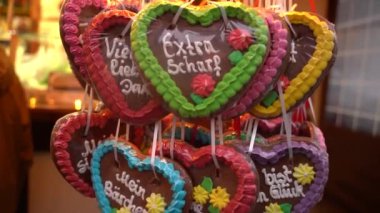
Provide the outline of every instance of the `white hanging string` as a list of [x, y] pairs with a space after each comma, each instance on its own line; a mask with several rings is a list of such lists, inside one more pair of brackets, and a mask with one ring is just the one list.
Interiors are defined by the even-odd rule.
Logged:
[[316, 119], [315, 111], [314, 108], [312, 98], [308, 98], [309, 107], [310, 109], [313, 122], [314, 123], [316, 123], [317, 120]]
[[91, 118], [91, 116], [93, 108], [93, 90], [94, 89], [90, 88], [90, 93], [89, 104], [87, 114], [87, 118], [85, 131], [84, 135], [87, 136], [90, 128]]
[[159, 126], [160, 121], [157, 121], [155, 124], [153, 138], [152, 148], [151, 155], [151, 168], [156, 179], [158, 179], [158, 177], [155, 170], [155, 159], [157, 148], [158, 132], [160, 127]]
[[211, 120], [211, 126], [210, 124], [211, 128], [210, 127], [211, 135], [211, 153], [214, 164], [217, 169], [220, 169], [220, 166], [216, 156], [216, 146], [215, 129], [215, 120], [213, 117]]
[[254, 145], [256, 137], [258, 127], [259, 121], [259, 119], [255, 119], [253, 128], [252, 133], [252, 134], [249, 147], [249, 153], [252, 153], [254, 148]]
[[291, 122], [288, 117], [286, 108], [284, 96], [281, 83], [279, 82], [278, 81], [277, 86], [279, 94], [279, 98], [281, 103], [281, 107], [283, 118], [284, 125], [287, 141], [288, 144], [289, 158], [292, 162], [293, 158], [293, 153], [291, 137]]
[[128, 143], [130, 139], [130, 124], [126, 123], [126, 129], [125, 138]]
[[84, 94], [82, 99], [81, 112], [84, 112], [86, 108], [87, 100], [89, 85], [90, 84], [86, 83]]
[[113, 147], [114, 155], [115, 162], [119, 163], [118, 155], [117, 150], [117, 145], [120, 131], [120, 127], [121, 121], [119, 118], [118, 121], [115, 135], [115, 139], [113, 143]]
[[224, 144], [223, 131], [223, 124], [222, 117], [220, 114], [218, 117], [218, 122], [217, 120], [218, 126], [219, 140], [219, 144], [223, 145]]
[[170, 143], [170, 155], [171, 159], [174, 159], [174, 148], [175, 140], [176, 126], [176, 122], [177, 118], [174, 116], [173, 115], [172, 126], [171, 134]]
[[252, 127], [254, 118], [252, 117], [250, 118], [249, 118], [247, 131], [246, 134], [246, 141], [247, 143], [251, 135]]
[[160, 119], [159, 124], [158, 137], [158, 141], [159, 147], [160, 157], [162, 158], [164, 157], [163, 153], [163, 149], [162, 136], [162, 123]]

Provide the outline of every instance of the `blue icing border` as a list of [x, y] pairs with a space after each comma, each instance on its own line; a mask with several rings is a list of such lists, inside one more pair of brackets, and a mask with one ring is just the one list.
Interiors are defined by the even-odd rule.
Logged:
[[[186, 191], [184, 190], [185, 182], [180, 175], [180, 172], [174, 168], [173, 164], [162, 161], [156, 157], [155, 160], [154, 165], [156, 172], [160, 174], [165, 178], [166, 178], [171, 185], [171, 189], [173, 193], [172, 200], [165, 210], [165, 213], [180, 213], [185, 204]], [[100, 163], [103, 156], [109, 152], [113, 151], [114, 147], [114, 141], [108, 140], [101, 144], [96, 148], [92, 154], [91, 167], [91, 178], [93, 183], [93, 187], [99, 204], [99, 207], [103, 213], [111, 213], [112, 209], [109, 201], [105, 194], [104, 189], [100, 175]], [[129, 146], [119, 143], [116, 146], [118, 152], [122, 154], [128, 162], [128, 166], [132, 169], [137, 169], [140, 171], [144, 171], [151, 170], [151, 159], [152, 158], [148, 157], [142, 160], [138, 159], [134, 150]]]

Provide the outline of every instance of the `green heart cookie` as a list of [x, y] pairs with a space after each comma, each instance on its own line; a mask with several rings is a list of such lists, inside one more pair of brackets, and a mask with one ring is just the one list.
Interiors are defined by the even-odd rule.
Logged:
[[[151, 83], [154, 90], [161, 98], [168, 109], [183, 118], [197, 118], [213, 116], [221, 112], [227, 105], [232, 103], [261, 66], [266, 56], [269, 39], [269, 32], [265, 20], [253, 9], [247, 7], [240, 3], [230, 2], [219, 2], [200, 7], [192, 5], [185, 7], [183, 2], [158, 1], [150, 4], [138, 14], [132, 26], [131, 37], [131, 46], [137, 63], [146, 79]], [[234, 42], [239, 39], [230, 38], [233, 31], [233, 37], [242, 32], [247, 32], [254, 40], [246, 46], [237, 43], [231, 44], [230, 39]], [[227, 57], [238, 49], [244, 55], [238, 59], [234, 57]], [[202, 97], [194, 101], [191, 97], [197, 97], [198, 94]], [[179, 15], [177, 23], [175, 19], [176, 14]]]

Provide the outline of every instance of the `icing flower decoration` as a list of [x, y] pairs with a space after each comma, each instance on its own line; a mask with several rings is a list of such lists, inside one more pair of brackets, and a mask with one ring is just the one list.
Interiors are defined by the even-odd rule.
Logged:
[[280, 77], [280, 79], [281, 85], [284, 91], [290, 84], [290, 82], [287, 76], [283, 75]]
[[307, 164], [299, 164], [298, 166], [294, 168], [293, 176], [297, 179], [297, 183], [298, 182], [302, 185], [310, 184], [314, 179], [315, 172], [313, 167], [312, 167]]
[[206, 97], [210, 95], [214, 89], [216, 83], [212, 76], [208, 74], [197, 74], [192, 80], [191, 87], [194, 93], [194, 94], [198, 95], [202, 97]]
[[233, 29], [229, 34], [227, 40], [230, 46], [237, 50], [244, 50], [248, 48], [254, 41], [253, 37], [249, 31], [242, 29]]
[[196, 203], [204, 205], [205, 204], [206, 204], [209, 198], [209, 192], [200, 185], [199, 185], [195, 187], [194, 186], [193, 193], [193, 199], [194, 199]]
[[166, 204], [164, 199], [161, 194], [157, 194], [153, 193], [145, 200], [147, 201], [146, 208], [147, 208], [149, 213], [164, 213]]
[[226, 207], [229, 202], [229, 198], [230, 196], [227, 191], [226, 188], [223, 188], [218, 186], [217, 188], [213, 189], [210, 195], [210, 204], [215, 207], [219, 209], [224, 209], [222, 208]]
[[280, 205], [279, 205], [276, 203], [270, 203], [269, 205], [265, 207], [265, 213], [283, 213], [282, 209], [281, 209]]

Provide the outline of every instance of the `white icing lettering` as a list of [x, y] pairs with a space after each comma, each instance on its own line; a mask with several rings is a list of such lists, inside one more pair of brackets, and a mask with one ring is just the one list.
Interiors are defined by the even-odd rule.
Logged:
[[[167, 69], [169, 74], [174, 75], [190, 73], [206, 72], [215, 73], [215, 75], [219, 77], [221, 74], [221, 69], [220, 65], [221, 63], [221, 59], [219, 55], [217, 55], [220, 51], [214, 48], [210, 40], [195, 41], [191, 41], [190, 36], [187, 34], [185, 35], [186, 41], [181, 41], [171, 40], [172, 36], [171, 32], [167, 32], [163, 37], [163, 48], [164, 54], [167, 59]], [[209, 56], [205, 60], [189, 61], [191, 56]]]
[[128, 198], [124, 195], [120, 193], [120, 187], [116, 186], [114, 186], [112, 182], [107, 180], [104, 184], [104, 191], [107, 197], [119, 204], [119, 205], [127, 208], [133, 213], [147, 213], [147, 210], [142, 207], [138, 206], [136, 206], [133, 202], [135, 198], [134, 194], [129, 197], [131, 198]]
[[93, 139], [89, 140], [85, 140], [83, 144], [84, 144], [84, 147], [85, 151], [81, 153], [82, 159], [78, 161], [76, 165], [77, 169], [80, 174], [84, 174], [86, 171], [90, 170], [90, 165], [89, 160], [88, 158], [97, 147], [102, 141], [103, 140], [98, 140], [97, 142]]
[[304, 197], [305, 195], [303, 191], [303, 186], [296, 181], [294, 181], [291, 175], [292, 171], [288, 169], [289, 168], [285, 165], [282, 166], [283, 172], [276, 172], [276, 168], [271, 168], [269, 172], [265, 167], [261, 171], [264, 176], [264, 181], [267, 186], [269, 186], [269, 198], [268, 198], [266, 193], [262, 191], [259, 194], [257, 203], [269, 202], [270, 198], [275, 200], [280, 199], [286, 199], [293, 198]]

